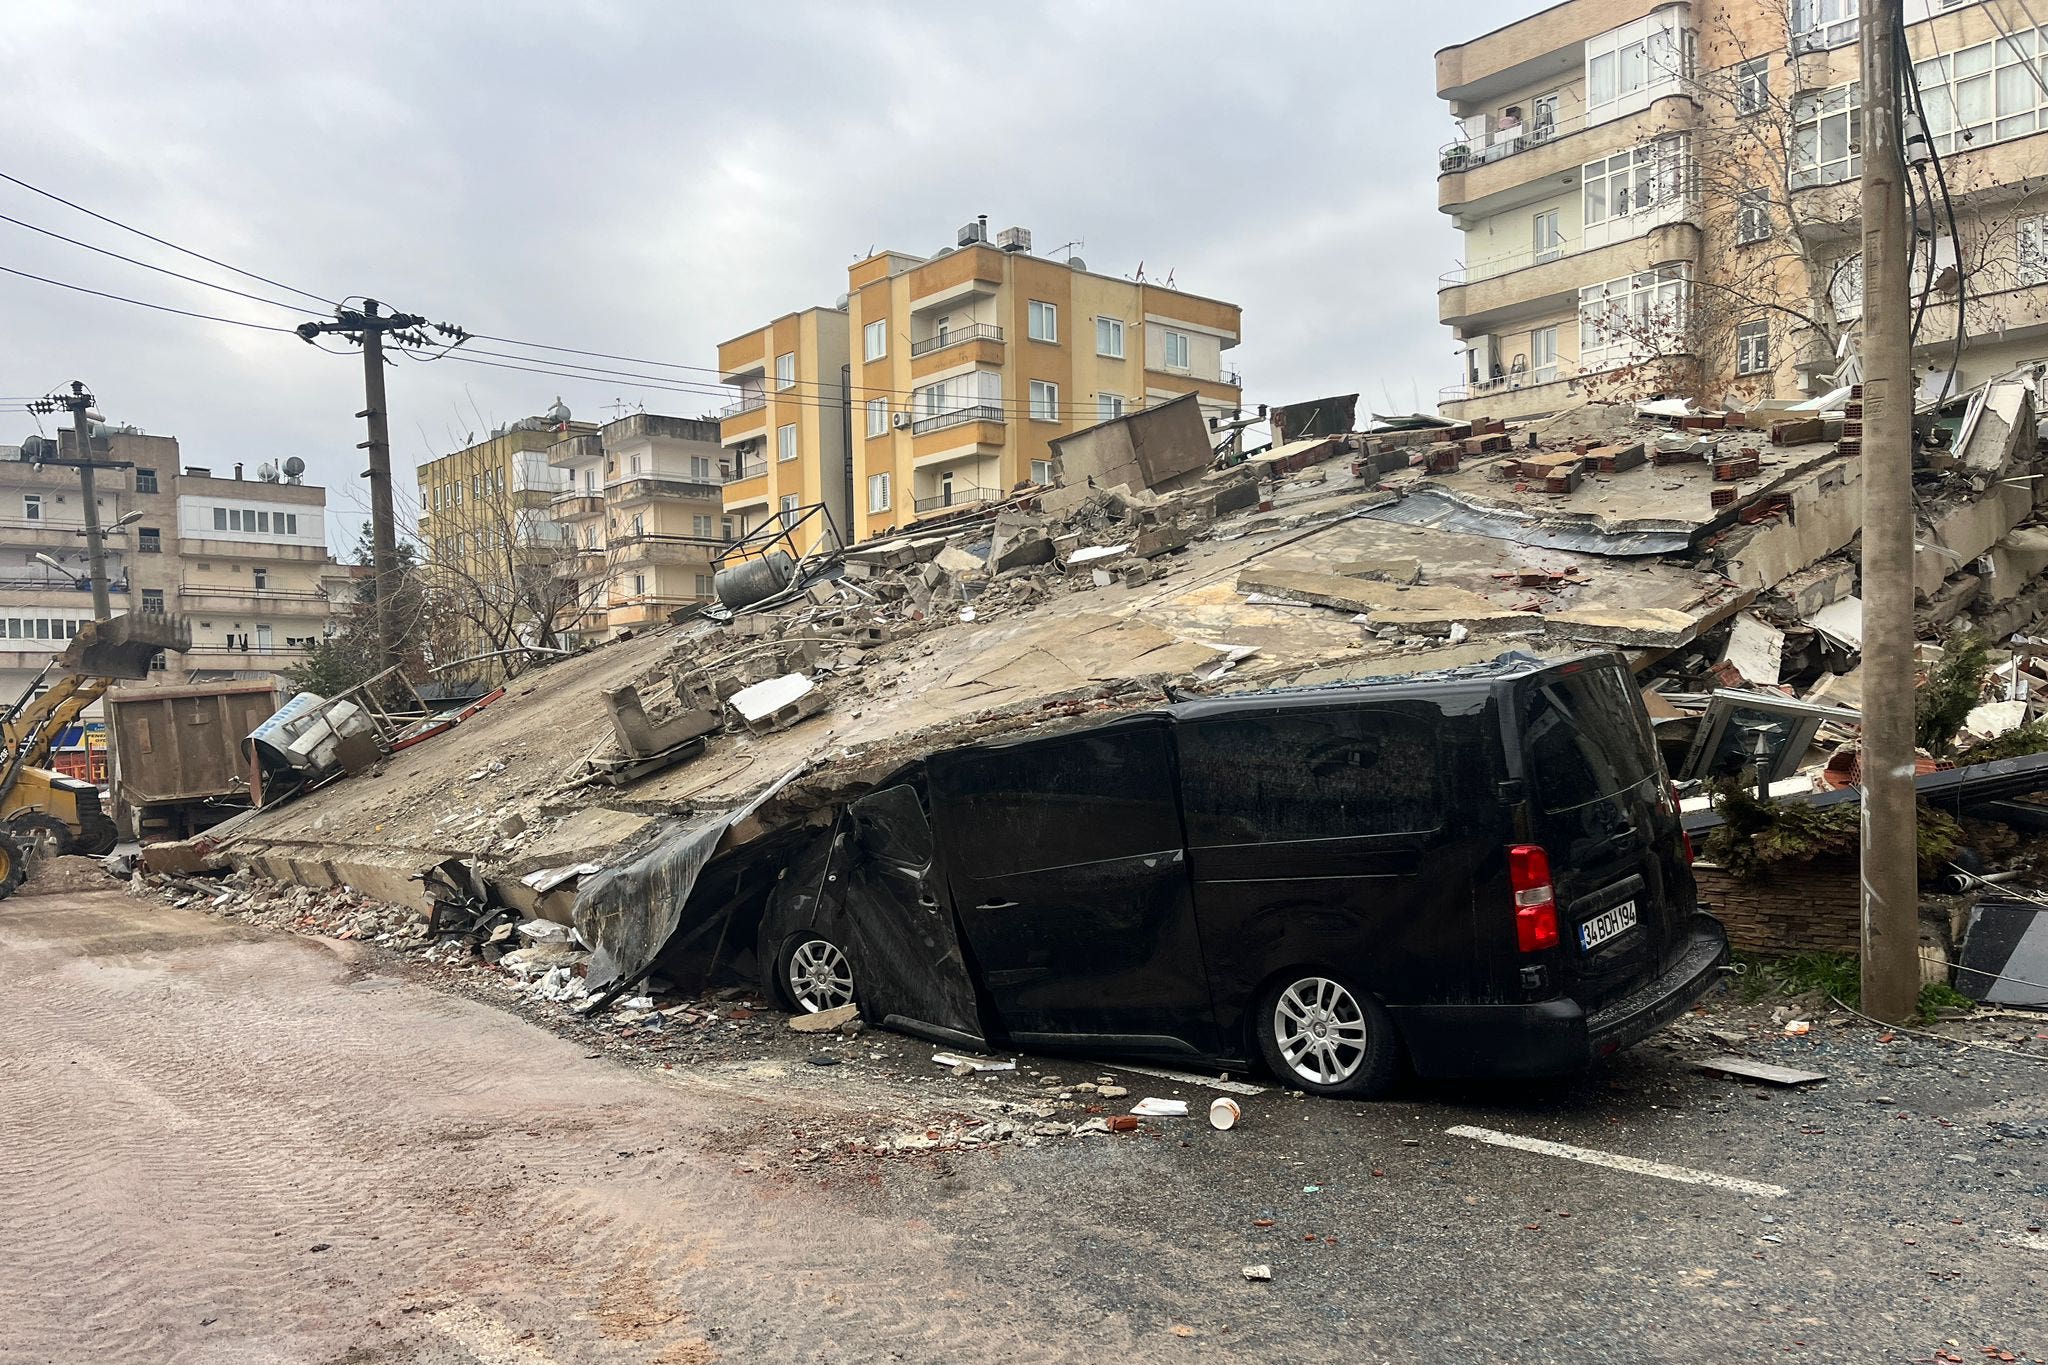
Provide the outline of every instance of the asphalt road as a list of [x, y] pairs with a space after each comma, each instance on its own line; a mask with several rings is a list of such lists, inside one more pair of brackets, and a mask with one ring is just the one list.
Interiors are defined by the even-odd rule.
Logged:
[[[987, 1082], [932, 1074], [925, 1047], [881, 1034], [850, 1040], [769, 1033], [751, 1058], [637, 1064], [451, 990], [380, 950], [258, 930], [114, 893], [11, 898], [0, 916], [0, 1361], [608, 1362], [1155, 1359], [1616, 1361], [1985, 1359], [1985, 1346], [2048, 1360], [2048, 1234], [2048, 1064], [1854, 1027], [1767, 1041], [1761, 1051], [1831, 1076], [1812, 1091], [1763, 1090], [1694, 1072], [1695, 1043], [1651, 1043], [1569, 1085], [1515, 1089], [1419, 1087], [1370, 1106], [1317, 1102], [1274, 1091], [1243, 1099], [1244, 1123], [1224, 1134], [1196, 1119], [1149, 1122], [1141, 1132], [882, 1159], [824, 1146], [819, 1136], [1037, 1094], [1110, 1070], [1136, 1094], [1180, 1094], [1201, 1111], [1209, 1092], [1089, 1063], [1036, 1061]], [[1446, 1131], [1461, 1126], [1586, 1148], [1581, 1158], [1500, 1146]], [[1615, 1167], [1610, 1155], [1679, 1168], [1659, 1174]]]

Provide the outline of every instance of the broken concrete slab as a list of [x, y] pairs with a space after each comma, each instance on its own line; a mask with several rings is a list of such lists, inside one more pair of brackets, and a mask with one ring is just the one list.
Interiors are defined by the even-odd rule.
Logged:
[[1425, 607], [1408, 608], [1390, 607], [1365, 612], [1364, 623], [1369, 630], [1395, 629], [1406, 635], [1417, 635], [1438, 638], [1487, 637], [1518, 634], [1538, 634], [1543, 630], [1544, 618], [1537, 613], [1490, 607], [1483, 610], [1450, 611]]
[[1721, 661], [1733, 668], [1742, 681], [1753, 686], [1776, 686], [1780, 677], [1785, 639], [1785, 633], [1750, 613], [1742, 613], [1735, 618]]
[[662, 754], [718, 729], [719, 718], [710, 711], [689, 707], [657, 723], [646, 714], [638, 688], [631, 684], [607, 690], [601, 694], [611, 718], [616, 741], [621, 751], [628, 756], [646, 758]]
[[752, 722], [768, 717], [781, 708], [799, 700], [814, 690], [815, 685], [809, 677], [801, 674], [787, 674], [752, 685], [732, 695], [727, 702], [745, 721]]
[[1382, 584], [1341, 574], [1248, 565], [1237, 574], [1236, 586], [1241, 593], [1255, 592], [1347, 611], [1403, 610], [1470, 614], [1481, 617], [1496, 614], [1501, 608], [1483, 596], [1457, 588], [1438, 586], [1407, 587], [1396, 584]]
[[1614, 608], [1586, 605], [1567, 609], [1542, 617], [1547, 634], [1583, 643], [1600, 643], [1636, 647], [1675, 648], [1690, 642], [1701, 629], [1700, 618], [1683, 611], [1666, 608]]
[[1414, 558], [1388, 558], [1350, 561], [1331, 565], [1331, 571], [1342, 576], [1383, 582], [1400, 585], [1414, 585], [1421, 579], [1421, 560]]
[[932, 559], [931, 564], [939, 569], [957, 576], [980, 575], [987, 567], [987, 561], [957, 546], [947, 545]]

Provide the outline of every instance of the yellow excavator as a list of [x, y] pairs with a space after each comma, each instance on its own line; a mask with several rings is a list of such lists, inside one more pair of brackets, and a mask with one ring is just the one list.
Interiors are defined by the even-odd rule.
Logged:
[[114, 682], [146, 678], [155, 655], [168, 649], [182, 652], [190, 647], [189, 628], [167, 617], [145, 613], [86, 623], [22, 695], [0, 717], [0, 898], [12, 893], [24, 878], [28, 859], [75, 853], [97, 855], [111, 851], [117, 839], [116, 827], [102, 808], [98, 786], [57, 772], [46, 766], [59, 739]]

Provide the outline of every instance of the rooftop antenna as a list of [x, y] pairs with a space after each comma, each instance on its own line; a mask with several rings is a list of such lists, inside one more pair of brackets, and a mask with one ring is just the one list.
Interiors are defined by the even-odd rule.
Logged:
[[1174, 284], [1174, 271], [1171, 267], [1165, 279], [1163, 287], [1171, 289]]

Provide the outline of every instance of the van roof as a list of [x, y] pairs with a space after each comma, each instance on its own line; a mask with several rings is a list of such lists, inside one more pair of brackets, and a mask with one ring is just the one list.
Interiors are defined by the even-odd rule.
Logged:
[[1235, 693], [1178, 703], [1164, 709], [1178, 719], [1207, 718], [1267, 702], [1335, 702], [1368, 697], [1375, 700], [1440, 699], [1490, 693], [1501, 683], [1529, 677], [1555, 669], [1618, 659], [1609, 651], [1589, 651], [1560, 658], [1542, 658], [1520, 650], [1509, 650], [1489, 661], [1433, 671]]

